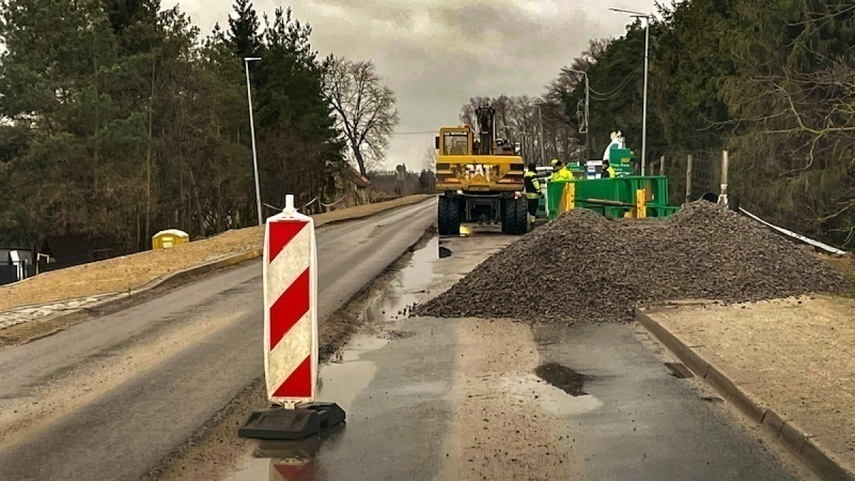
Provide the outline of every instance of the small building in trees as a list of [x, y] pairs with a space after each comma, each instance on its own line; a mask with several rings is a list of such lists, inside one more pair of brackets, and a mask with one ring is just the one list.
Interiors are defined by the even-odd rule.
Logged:
[[49, 258], [51, 262], [40, 263], [39, 272], [59, 269], [107, 259], [127, 254], [125, 245], [108, 239], [96, 238], [80, 235], [58, 235], [56, 236], [47, 236], [42, 243], [38, 253], [44, 258]]
[[335, 177], [336, 193], [336, 198], [327, 200], [335, 204], [328, 207], [327, 210], [332, 210], [351, 206], [367, 204], [371, 202], [370, 190], [373, 183], [365, 176], [361, 175], [359, 171], [347, 164], [339, 172]]
[[0, 285], [10, 284], [34, 276], [36, 272], [35, 262], [32, 247], [16, 247], [0, 247]]

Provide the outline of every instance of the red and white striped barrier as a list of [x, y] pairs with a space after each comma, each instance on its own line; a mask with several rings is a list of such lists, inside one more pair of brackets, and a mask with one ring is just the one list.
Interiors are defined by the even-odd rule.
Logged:
[[297, 404], [312, 402], [315, 396], [318, 362], [317, 275], [317, 252], [313, 218], [297, 213], [293, 206], [293, 199], [290, 195], [288, 204], [283, 212], [268, 219], [266, 225], [263, 262], [264, 306], [264, 358], [268, 400], [286, 407], [293, 407]]
[[314, 464], [311, 460], [307, 461], [293, 460], [283, 460], [277, 461], [271, 460], [269, 476], [269, 481], [284, 481], [307, 480], [318, 479], [318, 474]]
[[317, 251], [313, 219], [295, 211], [293, 195], [286, 198], [286, 207], [282, 213], [268, 219], [266, 224], [263, 261], [264, 333], [263, 349], [267, 395], [270, 402], [282, 407], [254, 411], [239, 430], [239, 437], [262, 439], [290, 440], [305, 439], [344, 422], [347, 414], [335, 403], [315, 403], [318, 368], [318, 348]]

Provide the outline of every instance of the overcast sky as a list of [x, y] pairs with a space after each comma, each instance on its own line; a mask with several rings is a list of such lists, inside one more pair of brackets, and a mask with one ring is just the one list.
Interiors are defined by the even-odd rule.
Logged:
[[[433, 131], [444, 125], [457, 125], [461, 106], [474, 96], [521, 95], [540, 95], [562, 66], [569, 64], [587, 45], [590, 38], [622, 36], [631, 18], [608, 10], [613, 7], [652, 12], [654, 0], [302, 0], [290, 3], [297, 19], [313, 27], [312, 44], [323, 55], [333, 53], [353, 59], [374, 61], [387, 84], [396, 92], [400, 117], [399, 132]], [[225, 26], [232, 0], [163, 0], [164, 7], [179, 3], [206, 35], [217, 21]], [[412, 169], [419, 169], [426, 149], [432, 145], [434, 134], [397, 135], [392, 139], [387, 166], [404, 162]], [[255, 0], [256, 10], [271, 12], [277, 7], [290, 5], [273, 0]]]

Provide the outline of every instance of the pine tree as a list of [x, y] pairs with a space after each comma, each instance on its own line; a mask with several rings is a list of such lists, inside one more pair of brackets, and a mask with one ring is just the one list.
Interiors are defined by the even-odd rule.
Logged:
[[102, 0], [104, 9], [108, 16], [114, 33], [121, 34], [127, 26], [131, 25], [137, 18], [143, 7], [145, 0]]
[[251, 57], [258, 54], [262, 44], [260, 32], [260, 24], [258, 15], [253, 5], [251, 0], [236, 0], [234, 6], [234, 16], [230, 16], [229, 21], [229, 30], [227, 38], [234, 54], [239, 58]]

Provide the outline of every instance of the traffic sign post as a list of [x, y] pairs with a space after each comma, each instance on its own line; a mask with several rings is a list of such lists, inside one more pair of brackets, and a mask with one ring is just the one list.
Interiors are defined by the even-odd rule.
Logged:
[[317, 266], [317, 252], [313, 219], [295, 211], [293, 195], [289, 195], [283, 212], [266, 220], [263, 263], [264, 324], [264, 344], [263, 348], [267, 394], [268, 400], [276, 407], [253, 412], [239, 431], [239, 437], [261, 439], [301, 439], [315, 435], [345, 421], [345, 412], [334, 403], [315, 403], [318, 371]]

